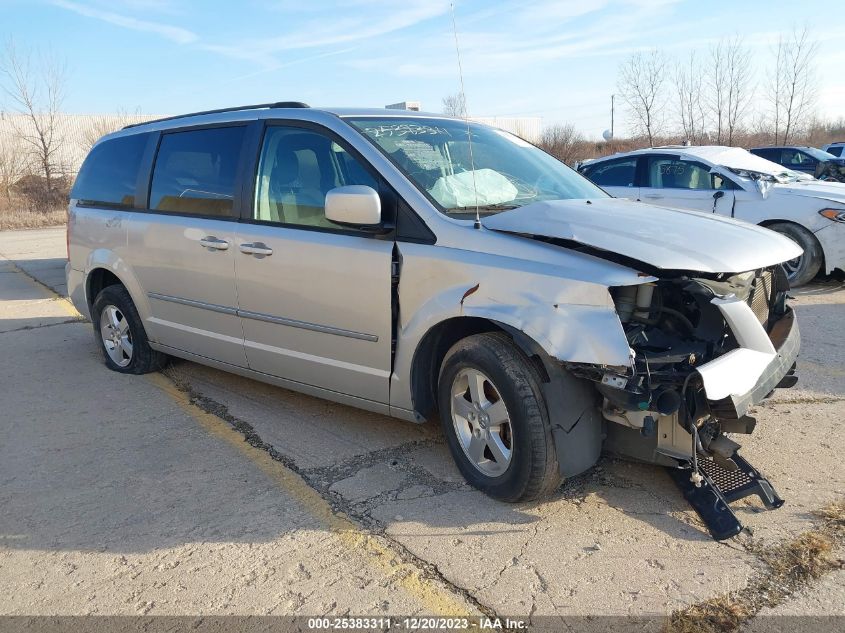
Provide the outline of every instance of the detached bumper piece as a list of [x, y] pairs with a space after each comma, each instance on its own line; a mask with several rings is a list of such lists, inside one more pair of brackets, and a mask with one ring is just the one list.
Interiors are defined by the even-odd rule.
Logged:
[[681, 490], [684, 496], [696, 511], [713, 538], [721, 541], [736, 535], [744, 528], [728, 504], [752, 495], [757, 495], [769, 511], [783, 506], [784, 501], [776, 492], [769, 481], [744, 459], [735, 452], [731, 458], [738, 468], [732, 471], [727, 470], [710, 459], [703, 459], [698, 462], [700, 472], [703, 478], [698, 488], [691, 480], [692, 467], [668, 468], [670, 475]]

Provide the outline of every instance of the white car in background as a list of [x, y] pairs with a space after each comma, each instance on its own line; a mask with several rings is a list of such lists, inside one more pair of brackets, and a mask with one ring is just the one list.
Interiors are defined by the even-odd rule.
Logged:
[[819, 181], [807, 175], [792, 171], [740, 148], [717, 146], [673, 146], [643, 149], [584, 162], [579, 165], [580, 172], [613, 196], [661, 206], [683, 208], [718, 214], [761, 225], [788, 236], [804, 249], [803, 255], [785, 264], [791, 285], [796, 286], [809, 282], [820, 270], [829, 273], [836, 269], [845, 269], [845, 184]]

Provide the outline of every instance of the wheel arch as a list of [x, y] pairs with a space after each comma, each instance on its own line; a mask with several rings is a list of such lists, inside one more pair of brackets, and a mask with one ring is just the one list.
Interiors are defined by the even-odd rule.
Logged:
[[437, 413], [437, 384], [441, 365], [448, 350], [458, 341], [472, 335], [487, 332], [506, 331], [503, 324], [487, 318], [468, 316], [455, 316], [443, 320], [432, 326], [421, 339], [414, 352], [411, 364], [410, 380], [413, 409], [426, 418], [431, 418]]
[[126, 286], [116, 274], [107, 268], [101, 267], [96, 267], [91, 270], [86, 277], [85, 288], [87, 304], [90, 312], [93, 305], [94, 300], [104, 288], [113, 285], [120, 285], [125, 288]]
[[128, 292], [143, 322], [146, 323], [150, 315], [150, 307], [145, 292], [129, 266], [124, 260], [113, 251], [105, 249], [98, 249], [91, 252], [87, 260], [85, 268], [85, 297], [88, 308], [90, 309], [97, 295], [103, 288], [116, 283], [122, 285]]
[[826, 256], [824, 247], [812, 230], [800, 223], [793, 220], [783, 219], [766, 219], [758, 223], [759, 225], [765, 228], [771, 228], [772, 225], [781, 224], [788, 224], [796, 227], [806, 232], [815, 243], [817, 246], [821, 255], [821, 266], [820, 270], [824, 271], [827, 270], [826, 265]]

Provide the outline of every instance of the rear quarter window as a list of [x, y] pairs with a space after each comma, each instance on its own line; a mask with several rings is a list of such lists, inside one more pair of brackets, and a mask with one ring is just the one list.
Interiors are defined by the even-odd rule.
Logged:
[[138, 174], [145, 148], [150, 134], [132, 134], [103, 141], [92, 149], [84, 161], [71, 192], [71, 198], [77, 199], [81, 206], [103, 206], [111, 208], [133, 208], [135, 204], [135, 197]]

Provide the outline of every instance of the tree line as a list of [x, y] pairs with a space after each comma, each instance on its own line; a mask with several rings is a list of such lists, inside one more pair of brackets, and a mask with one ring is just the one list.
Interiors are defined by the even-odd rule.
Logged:
[[[667, 132], [673, 123], [684, 139], [694, 144], [704, 142], [732, 145], [740, 131], [754, 131], [768, 135], [772, 144], [788, 144], [810, 125], [817, 96], [816, 58], [819, 47], [806, 28], [778, 38], [773, 57], [762, 79], [756, 82], [750, 52], [739, 36], [723, 39], [710, 47], [704, 55], [693, 50], [684, 61], [673, 65], [666, 61], [668, 55], [658, 49], [633, 54], [620, 66], [617, 89], [628, 108], [635, 132], [647, 138], [650, 143]], [[752, 112], [754, 97], [760, 90], [764, 107]]]
[[682, 61], [669, 61], [671, 56], [659, 49], [632, 54], [619, 65], [616, 91], [626, 108], [633, 135], [598, 143], [589, 141], [573, 126], [568, 123], [546, 127], [541, 145], [549, 152], [568, 163], [587, 158], [648, 146], [689, 143], [745, 146], [798, 144], [815, 146], [845, 138], [845, 119], [822, 121], [815, 117], [818, 94], [817, 69], [818, 44], [806, 28], [779, 37], [762, 73], [753, 67], [751, 51], [738, 36], [722, 39], [703, 51], [691, 51]]

